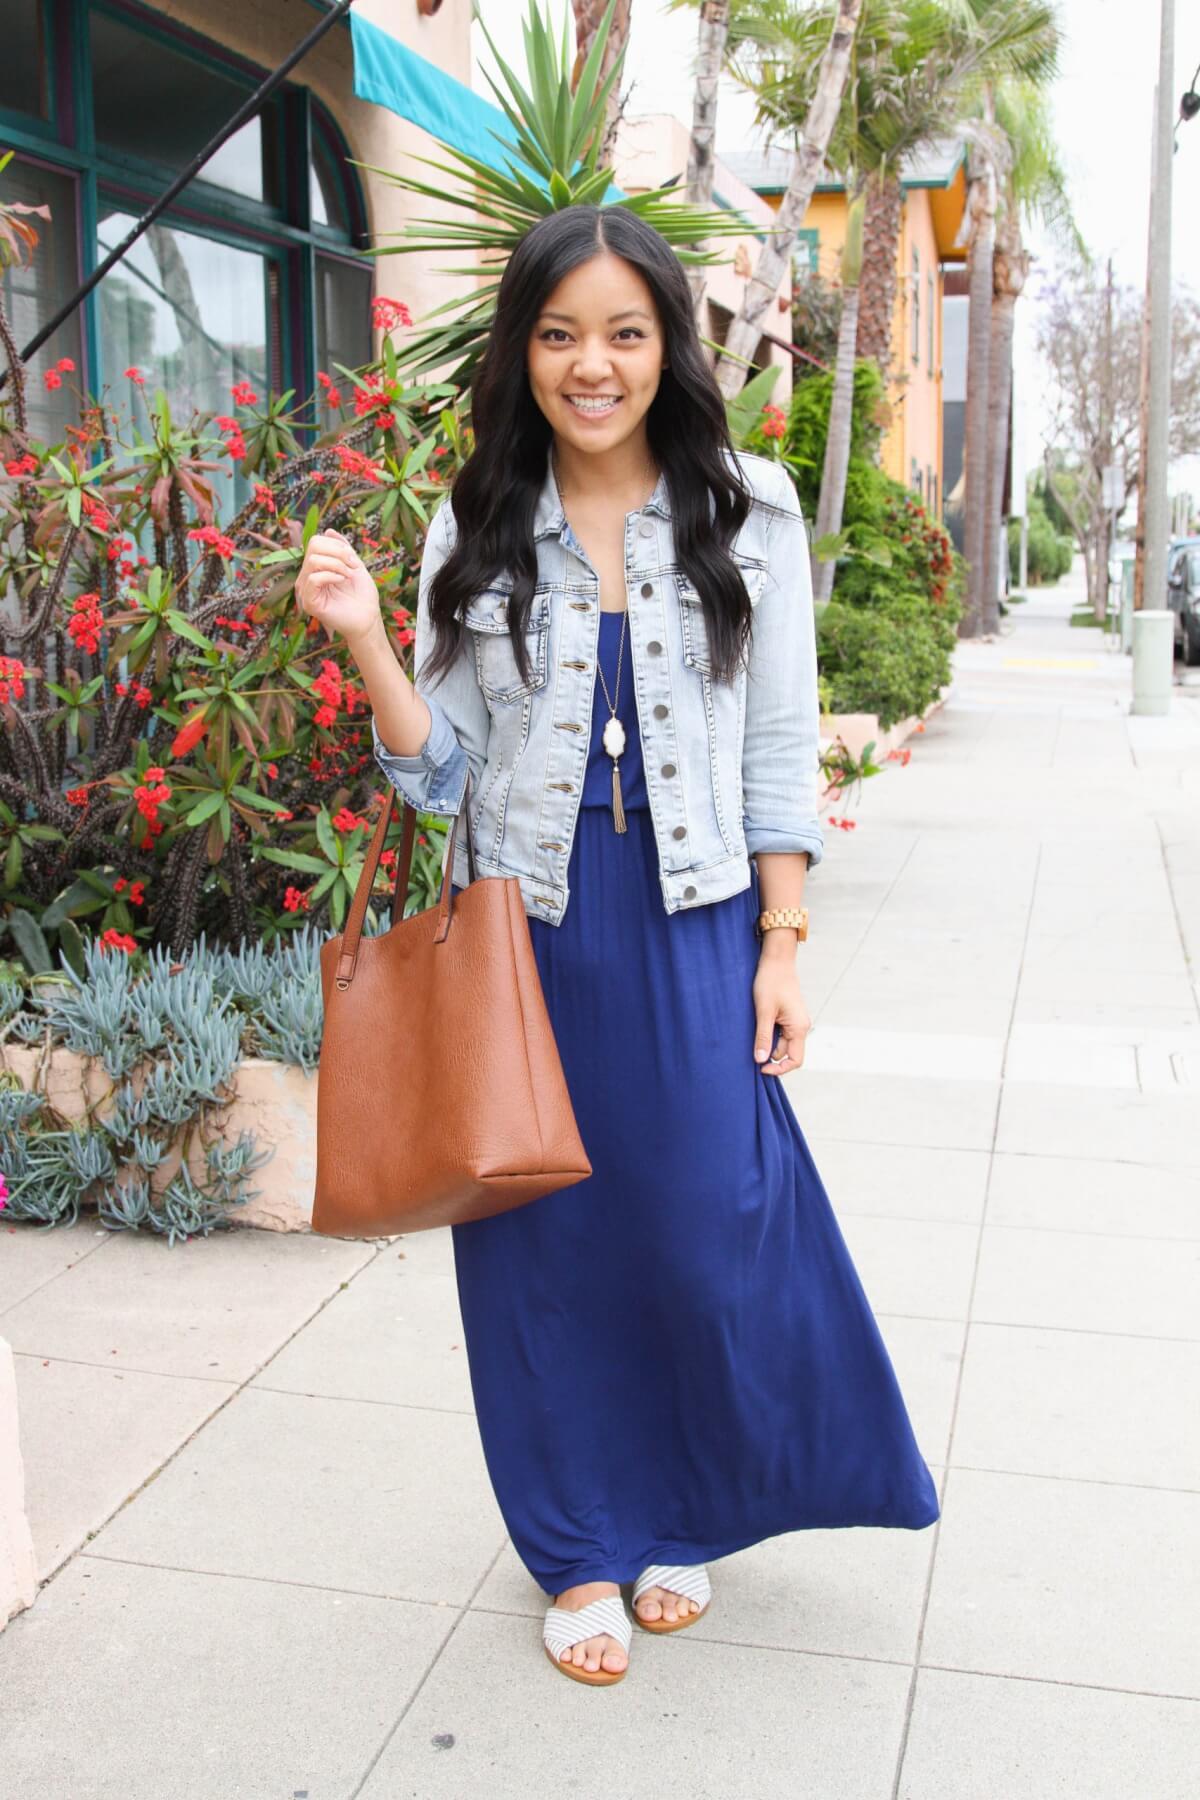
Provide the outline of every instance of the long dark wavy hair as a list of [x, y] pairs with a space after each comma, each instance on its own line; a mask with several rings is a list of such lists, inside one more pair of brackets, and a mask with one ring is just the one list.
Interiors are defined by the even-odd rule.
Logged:
[[460, 615], [467, 602], [501, 572], [513, 578], [507, 615], [520, 677], [530, 676], [525, 630], [536, 586], [537, 557], [532, 525], [554, 432], [532, 394], [525, 363], [529, 339], [550, 293], [573, 269], [606, 250], [627, 260], [642, 276], [653, 294], [665, 340], [665, 368], [647, 415], [648, 445], [669, 489], [677, 561], [701, 595], [715, 679], [730, 679], [750, 628], [753, 608], [729, 547], [755, 499], [721, 455], [732, 450], [724, 401], [699, 341], [688, 282], [678, 258], [662, 235], [625, 207], [576, 204], [542, 217], [521, 239], [506, 265], [498, 290], [495, 318], [470, 392], [475, 448], [449, 488], [457, 540], [429, 586], [428, 605], [436, 642], [421, 672], [432, 677], [453, 664], [467, 631]]

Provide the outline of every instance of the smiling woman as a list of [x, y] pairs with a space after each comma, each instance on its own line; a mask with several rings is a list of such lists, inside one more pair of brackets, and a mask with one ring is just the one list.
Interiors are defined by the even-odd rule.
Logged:
[[335, 539], [312, 537], [297, 590], [309, 611], [349, 637], [370, 702], [377, 761], [414, 808], [466, 815], [449, 874], [458, 894], [487, 877], [517, 877], [538, 975], [591, 1174], [569, 1188], [453, 1229], [456, 1274], [477, 1417], [489, 1473], [516, 1552], [550, 1598], [542, 1638], [554, 1668], [587, 1685], [609, 1685], [625, 1677], [631, 1635], [618, 1584], [633, 1582], [635, 1620], [654, 1633], [690, 1627], [711, 1603], [706, 1563], [779, 1533], [817, 1526], [926, 1527], [939, 1511], [889, 1360], [781, 1079], [801, 1066], [810, 1021], [795, 966], [804, 878], [823, 853], [816, 798], [818, 715], [814, 621], [805, 529], [790, 476], [778, 463], [733, 451], [724, 404], [699, 342], [686, 274], [662, 237], [628, 209], [574, 204], [542, 218], [520, 242], [505, 268], [471, 403], [476, 445], [430, 524], [419, 581], [413, 685], [402, 674], [382, 632], [370, 570]]

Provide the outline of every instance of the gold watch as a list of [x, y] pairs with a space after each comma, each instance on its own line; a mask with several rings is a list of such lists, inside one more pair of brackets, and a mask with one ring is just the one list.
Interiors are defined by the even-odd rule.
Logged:
[[755, 926], [756, 936], [761, 940], [764, 932], [774, 926], [788, 926], [797, 928], [799, 942], [807, 939], [808, 923], [808, 909], [804, 907], [778, 907], [759, 912]]

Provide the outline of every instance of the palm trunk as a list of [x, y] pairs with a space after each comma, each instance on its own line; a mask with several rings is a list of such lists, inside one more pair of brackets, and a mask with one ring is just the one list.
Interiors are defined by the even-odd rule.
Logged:
[[760, 337], [759, 321], [775, 297], [788, 270], [797, 232], [802, 224], [824, 164], [826, 152], [841, 106], [850, 65], [850, 55], [864, 0], [837, 0], [837, 12], [830, 40], [822, 58], [815, 93], [793, 161], [789, 185], [776, 218], [776, 226], [760, 252], [752, 275], [748, 281], [739, 312], [730, 324], [723, 353], [718, 360], [715, 373], [723, 395], [728, 399], [741, 390]]
[[[570, 89], [574, 92], [596, 35], [608, 8], [609, 0], [573, 0], [576, 49], [576, 58], [570, 79]], [[618, 0], [602, 58], [596, 86], [602, 85], [627, 44], [630, 26], [631, 0]], [[611, 161], [623, 103], [618, 79], [610, 92], [601, 133], [600, 167], [607, 166]]]
[[983, 159], [969, 186], [968, 207], [972, 222], [968, 261], [969, 285], [968, 350], [965, 411], [964, 554], [968, 566], [966, 605], [959, 636], [978, 637], [982, 627], [985, 582], [984, 545], [987, 505], [989, 385], [995, 225], [995, 173], [989, 161]]
[[1011, 196], [1002, 222], [997, 232], [994, 261], [994, 282], [990, 324], [987, 472], [987, 492], [983, 542], [982, 633], [996, 635], [999, 626], [1000, 570], [1003, 494], [1008, 451], [1012, 386], [1015, 309], [1028, 273], [1029, 258], [1024, 249], [1014, 201]]
[[886, 167], [873, 175], [867, 187], [867, 194], [857, 351], [859, 359], [875, 359], [886, 382], [891, 366], [897, 283], [897, 262], [903, 210], [903, 195], [899, 179]]
[[[858, 328], [860, 292], [858, 286], [844, 288], [831, 407], [818, 507], [814, 543], [841, 531], [851, 441], [856, 344]], [[812, 580], [815, 600], [822, 603], [830, 598], [834, 582], [836, 559], [820, 560], [814, 555], [812, 561]]]
[[[729, 21], [729, 0], [708, 0], [701, 10], [698, 31], [692, 125], [687, 172], [687, 204], [711, 209], [715, 161], [715, 139], [719, 78], [724, 63]], [[695, 309], [699, 309], [706, 293], [709, 271], [703, 267], [690, 270], [688, 277]]]

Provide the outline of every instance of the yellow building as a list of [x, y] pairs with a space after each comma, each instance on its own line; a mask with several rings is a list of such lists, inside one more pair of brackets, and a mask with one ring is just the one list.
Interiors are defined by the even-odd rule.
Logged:
[[[921, 496], [936, 516], [941, 516], [945, 486], [945, 450], [943, 430], [943, 310], [945, 266], [963, 262], [966, 253], [955, 243], [966, 203], [965, 152], [958, 143], [935, 148], [905, 165], [902, 177], [903, 206], [897, 256], [897, 287], [893, 331], [890, 397], [893, 416], [881, 447], [885, 471]], [[845, 188], [839, 182], [820, 183], [807, 213], [794, 256], [794, 278], [798, 282], [813, 270], [835, 285], [839, 279], [848, 208]], [[777, 211], [785, 193], [792, 159], [786, 150], [761, 153], [720, 152], [719, 160]]]

